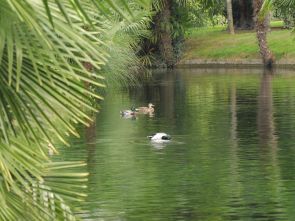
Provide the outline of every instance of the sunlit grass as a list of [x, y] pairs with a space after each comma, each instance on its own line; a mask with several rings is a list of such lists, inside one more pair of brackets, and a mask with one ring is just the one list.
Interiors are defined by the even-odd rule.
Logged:
[[283, 21], [277, 20], [279, 21], [271, 21], [271, 27], [283, 27], [284, 23], [283, 25]]
[[[260, 57], [256, 37], [256, 33], [253, 31], [237, 31], [235, 35], [229, 35], [225, 27], [211, 27], [209, 28], [202, 28], [189, 30], [186, 37], [185, 50], [183, 59], [259, 59]], [[269, 44], [277, 59], [295, 59], [295, 35], [290, 30], [280, 29], [283, 25], [281, 21], [275, 21], [270, 25], [274, 27], [269, 34], [268, 37]]]

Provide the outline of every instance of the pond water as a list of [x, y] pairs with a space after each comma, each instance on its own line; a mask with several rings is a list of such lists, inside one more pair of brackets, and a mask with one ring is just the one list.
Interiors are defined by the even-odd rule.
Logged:
[[[295, 220], [295, 72], [278, 70], [274, 73], [265, 73], [261, 70], [209, 69], [186, 69], [166, 72], [157, 71], [139, 87], [110, 92], [106, 95], [101, 112], [97, 115], [96, 124], [87, 129], [81, 129], [82, 139], [72, 138], [72, 148], [62, 150], [62, 157], [68, 160], [82, 160], [87, 162], [87, 169], [90, 174], [87, 189], [88, 196], [84, 203], [79, 203], [82, 217], [86, 220], [124, 220], [128, 221], [151, 220], [198, 220], [202, 221], [237, 220]], [[150, 102], [155, 104], [155, 116], [141, 115], [134, 119], [127, 119], [120, 117], [119, 110], [133, 106], [143, 106]], [[146, 137], [155, 132], [166, 132], [172, 136], [172, 142], [163, 145], [153, 144]]]

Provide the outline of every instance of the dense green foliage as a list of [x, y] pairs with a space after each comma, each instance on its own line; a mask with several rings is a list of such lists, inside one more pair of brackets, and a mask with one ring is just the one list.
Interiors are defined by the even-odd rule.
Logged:
[[58, 153], [58, 146], [68, 145], [67, 136], [79, 136], [75, 128], [77, 123], [88, 125], [93, 121], [89, 114], [98, 110], [93, 106], [93, 102], [103, 98], [94, 91], [101, 91], [109, 81], [116, 79], [122, 80], [121, 76], [130, 65], [136, 66], [138, 62], [135, 56], [136, 46], [140, 36], [145, 34], [152, 2], [139, 0], [129, 1], [120, 0], [116, 1], [90, 1], [84, 2], [64, 0], [41, 1], [29, 0], [24, 1], [12, 0], [0, 0], [0, 156], [0, 220], [75, 220], [74, 214], [67, 203], [73, 200], [81, 200], [85, 196], [80, 193], [87, 174], [80, 168], [84, 164], [80, 162], [52, 162], [48, 153]]
[[294, 5], [290, 5], [280, 4], [279, 2], [275, 1], [274, 2], [274, 6], [273, 12], [274, 10], [273, 16], [276, 18], [280, 19], [284, 21], [284, 28], [288, 28], [289, 29], [295, 27], [295, 15], [294, 13], [295, 7]]
[[151, 22], [151, 36], [143, 39], [142, 44], [142, 49], [139, 54], [139, 55], [149, 59], [145, 60], [144, 64], [159, 67], [173, 66], [182, 55], [184, 36], [188, 29], [194, 27], [199, 27], [210, 26], [218, 24], [224, 24], [225, 20], [223, 13], [224, 9], [223, 3], [218, 0], [188, 0], [184, 1], [178, 0], [161, 0], [158, 8], [155, 8], [155, 12]]

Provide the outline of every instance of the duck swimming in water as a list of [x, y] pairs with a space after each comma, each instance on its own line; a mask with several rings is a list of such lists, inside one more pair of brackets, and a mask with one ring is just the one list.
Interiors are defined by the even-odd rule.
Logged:
[[149, 102], [148, 107], [139, 107], [135, 109], [137, 113], [146, 114], [150, 114], [154, 113], [154, 108], [152, 107], [156, 106], [151, 103], [150, 104]]
[[171, 136], [165, 133], [160, 132], [160, 133], [153, 134], [153, 135], [147, 137], [153, 142], [169, 142], [171, 140]]
[[136, 113], [135, 108], [133, 107], [129, 110], [124, 110], [120, 111], [121, 116], [124, 117], [134, 117]]

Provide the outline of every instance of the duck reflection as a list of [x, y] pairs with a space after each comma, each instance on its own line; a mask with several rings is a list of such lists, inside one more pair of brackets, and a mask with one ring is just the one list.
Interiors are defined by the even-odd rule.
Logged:
[[150, 142], [151, 144], [155, 149], [160, 150], [164, 149], [167, 145], [167, 143], [152, 142]]

